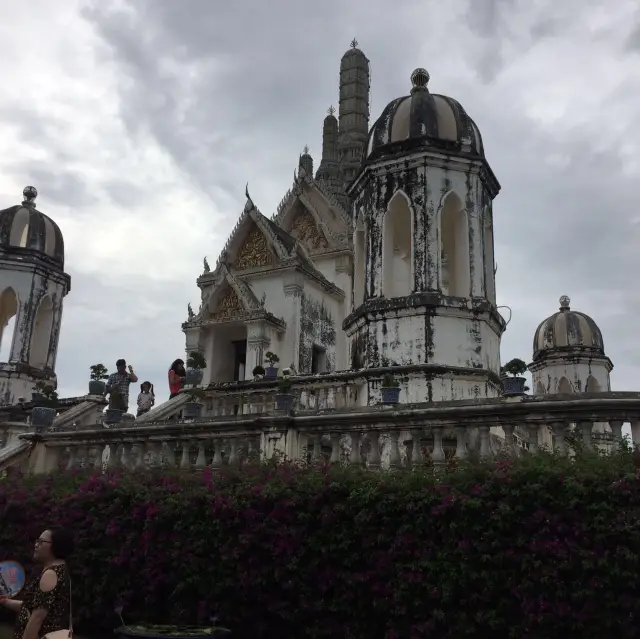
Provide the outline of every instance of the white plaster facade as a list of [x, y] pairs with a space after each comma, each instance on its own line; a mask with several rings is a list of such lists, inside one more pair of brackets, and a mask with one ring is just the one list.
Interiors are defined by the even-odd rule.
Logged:
[[379, 376], [369, 374], [366, 392], [357, 394], [357, 404], [378, 404], [382, 376], [391, 372], [402, 386], [401, 403], [496, 397], [500, 394], [500, 337], [506, 326], [496, 307], [492, 203], [500, 187], [486, 160], [479, 130], [456, 101], [428, 93], [426, 72], [418, 69], [412, 76], [412, 96], [392, 101], [369, 131], [369, 62], [354, 42], [341, 61], [340, 123], [331, 108], [323, 126], [323, 156], [316, 177], [312, 178], [313, 160], [305, 147], [293, 185], [270, 220], [261, 214], [247, 193], [247, 204], [212, 273], [207, 264], [198, 281], [201, 293], [201, 308], [184, 323], [187, 353], [200, 350], [209, 362], [204, 382], [250, 381], [255, 366], [266, 365], [264, 355], [269, 350], [280, 358], [279, 366], [304, 374], [357, 369], [379, 370]]
[[[0, 363], [0, 403], [9, 404], [17, 402], [21, 397], [28, 400], [36, 382], [44, 379], [56, 387], [55, 367], [64, 299], [70, 288], [70, 278], [64, 271], [64, 245], [60, 231], [53, 221], [35, 208], [36, 190], [32, 187], [25, 187], [23, 204], [0, 211], [0, 340], [9, 344], [7, 361]], [[13, 335], [4, 334], [12, 319]]]

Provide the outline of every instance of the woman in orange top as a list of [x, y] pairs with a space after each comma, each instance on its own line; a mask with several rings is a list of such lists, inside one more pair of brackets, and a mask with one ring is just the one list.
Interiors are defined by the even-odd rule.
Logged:
[[177, 396], [185, 381], [186, 373], [183, 359], [177, 359], [172, 364], [168, 372], [168, 378], [170, 394], [169, 399]]

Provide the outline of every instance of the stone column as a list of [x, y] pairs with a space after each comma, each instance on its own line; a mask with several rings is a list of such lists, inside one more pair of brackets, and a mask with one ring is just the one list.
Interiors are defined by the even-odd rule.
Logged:
[[582, 437], [582, 443], [586, 451], [587, 450], [593, 450], [592, 433], [593, 425], [593, 421], [582, 421], [578, 423], [580, 429]]
[[551, 425], [552, 431], [555, 438], [555, 448], [560, 455], [567, 455], [567, 448], [565, 439], [566, 429], [566, 423], [558, 421], [556, 422], [552, 422]]
[[630, 422], [631, 432], [632, 438], [632, 442], [635, 447], [640, 446], [640, 420], [636, 419]]

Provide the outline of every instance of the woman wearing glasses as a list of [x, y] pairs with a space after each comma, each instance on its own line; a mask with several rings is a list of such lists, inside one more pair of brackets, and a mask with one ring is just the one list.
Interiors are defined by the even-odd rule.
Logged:
[[69, 532], [62, 529], [48, 529], [43, 532], [35, 543], [33, 559], [43, 566], [40, 576], [27, 586], [21, 595], [21, 599], [0, 599], [0, 604], [18, 614], [12, 639], [39, 639], [49, 635], [49, 639], [61, 639], [71, 628], [71, 596], [70, 581], [66, 560], [73, 550], [73, 541]]

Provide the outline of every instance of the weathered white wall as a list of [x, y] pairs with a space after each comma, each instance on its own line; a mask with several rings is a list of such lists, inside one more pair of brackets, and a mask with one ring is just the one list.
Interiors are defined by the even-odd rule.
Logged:
[[[537, 394], [554, 394], [567, 392], [606, 392], [611, 390], [608, 361], [572, 356], [571, 360], [558, 357], [548, 360], [541, 365], [537, 364], [531, 365], [533, 392]], [[597, 386], [593, 385], [590, 378], [596, 382]]]

